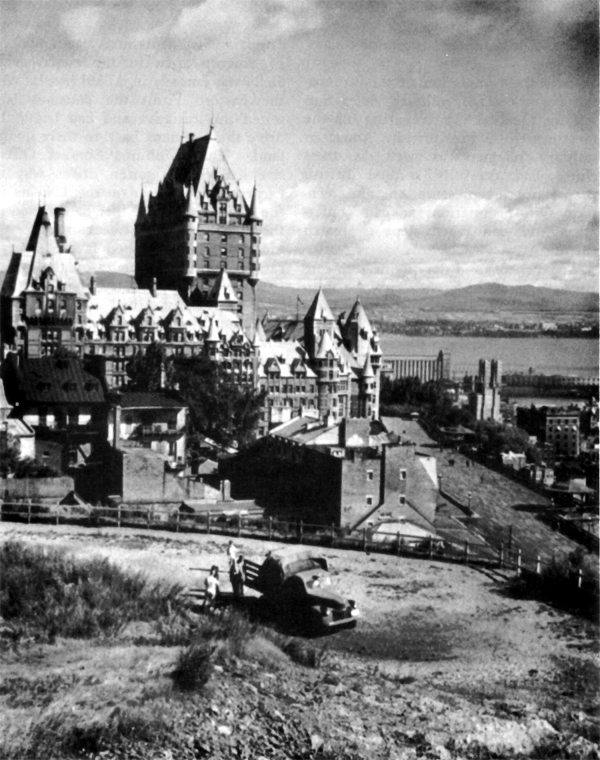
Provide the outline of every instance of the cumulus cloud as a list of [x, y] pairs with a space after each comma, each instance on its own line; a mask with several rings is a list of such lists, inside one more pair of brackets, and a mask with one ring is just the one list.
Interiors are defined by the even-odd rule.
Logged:
[[171, 36], [206, 50], [234, 55], [254, 45], [261, 44], [288, 37], [318, 28], [322, 22], [322, 10], [318, 0], [228, 0], [205, 0], [181, 11], [171, 30]]
[[360, 282], [379, 287], [453, 287], [493, 280], [509, 284], [527, 283], [559, 287], [562, 279], [567, 287], [590, 289], [596, 270], [596, 197], [589, 194], [562, 196], [500, 196], [489, 198], [467, 195], [418, 202], [393, 197], [373, 199], [367, 192], [351, 193], [307, 181], [280, 194], [272, 193], [265, 205], [265, 222], [263, 276], [269, 281], [290, 284], [301, 281], [332, 286], [352, 286]]

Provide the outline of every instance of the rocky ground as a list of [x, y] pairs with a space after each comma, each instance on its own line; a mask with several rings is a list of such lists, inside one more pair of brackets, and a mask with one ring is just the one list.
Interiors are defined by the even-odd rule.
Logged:
[[[59, 640], [53, 645], [35, 645], [4, 653], [0, 689], [0, 733], [9, 738], [25, 734], [41, 721], [51, 725], [53, 715], [68, 713], [75, 724], [110, 718], [131, 703], [165, 717], [165, 729], [131, 745], [125, 741], [100, 755], [106, 758], [320, 758], [450, 758], [535, 757], [593, 758], [598, 756], [598, 657], [597, 626], [533, 600], [516, 599], [507, 588], [505, 576], [492, 571], [437, 562], [326, 549], [338, 590], [355, 599], [363, 615], [356, 629], [312, 640], [319, 652], [320, 667], [299, 667], [267, 638], [257, 636], [247, 643], [244, 653], [216, 666], [205, 689], [194, 696], [177, 696], [169, 677], [179, 649], [153, 645], [152, 630], [125, 631], [119, 641], [103, 646]], [[206, 569], [214, 563], [226, 568], [226, 538], [196, 535], [180, 536], [156, 531], [13, 525], [4, 523], [0, 540], [14, 539], [36, 545], [62, 547], [81, 557], [96, 553], [153, 577], [198, 587]], [[246, 556], [260, 557], [277, 545], [243, 539], [239, 543]]]

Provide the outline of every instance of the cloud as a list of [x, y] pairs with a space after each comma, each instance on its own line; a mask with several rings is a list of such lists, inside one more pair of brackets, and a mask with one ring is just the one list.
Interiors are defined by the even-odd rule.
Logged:
[[234, 55], [250, 47], [286, 38], [318, 28], [323, 22], [322, 10], [318, 0], [205, 0], [181, 11], [171, 30], [171, 36], [206, 50]]
[[367, 283], [372, 287], [455, 287], [493, 280], [509, 284], [527, 283], [559, 287], [563, 277], [566, 286], [584, 290], [592, 287], [597, 269], [595, 250], [597, 246], [596, 219], [597, 198], [592, 194], [482, 197], [473, 194], [421, 201], [370, 193], [364, 188], [352, 190], [327, 186], [314, 181], [303, 183], [279, 193], [265, 192], [264, 212], [263, 277], [270, 282], [291, 285], [300, 282], [311, 285], [348, 286]]
[[80, 46], [85, 46], [96, 41], [99, 35], [100, 29], [103, 19], [103, 13], [99, 7], [90, 5], [84, 5], [65, 12], [61, 18], [61, 24], [71, 41]]

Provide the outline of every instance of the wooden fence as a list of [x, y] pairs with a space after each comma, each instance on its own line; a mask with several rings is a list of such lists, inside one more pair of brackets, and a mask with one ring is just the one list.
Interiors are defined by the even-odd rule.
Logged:
[[[494, 546], [481, 542], [448, 538], [434, 538], [396, 533], [373, 532], [367, 528], [351, 531], [346, 528], [309, 524], [299, 520], [280, 519], [263, 515], [262, 510], [249, 510], [245, 512], [211, 511], [188, 513], [176, 508], [144, 505], [127, 505], [94, 507], [38, 504], [30, 500], [26, 502], [3, 502], [1, 506], [1, 521], [58, 525], [76, 524], [89, 527], [141, 528], [172, 531], [179, 533], [199, 533], [337, 548], [448, 562], [485, 566], [520, 575], [540, 575], [548, 562], [543, 562], [540, 555], [525, 555], [512, 539], [512, 530], [508, 530], [508, 540]], [[575, 579], [577, 588], [581, 589], [584, 583], [580, 569]]]

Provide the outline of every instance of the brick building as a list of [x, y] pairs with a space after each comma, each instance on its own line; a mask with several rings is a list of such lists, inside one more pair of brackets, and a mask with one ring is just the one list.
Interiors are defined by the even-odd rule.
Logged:
[[435, 461], [432, 457], [420, 455], [414, 446], [395, 445], [378, 421], [346, 418], [335, 424], [331, 419], [324, 422], [308, 417], [298, 417], [277, 427], [246, 450], [220, 464], [220, 476], [230, 479], [233, 498], [254, 498], [271, 512], [292, 519], [302, 519], [308, 523], [354, 528], [383, 519], [405, 519], [432, 532], [438, 491]]
[[237, 308], [247, 333], [252, 330], [256, 319], [255, 288], [258, 281], [262, 224], [258, 207], [257, 190], [255, 185], [249, 204], [246, 200], [211, 127], [208, 134], [198, 139], [190, 133], [189, 140], [181, 144], [170, 167], [155, 194], [150, 194], [147, 204], [142, 193], [135, 225], [135, 278], [141, 288], [150, 288], [154, 279], [160, 289], [177, 291], [186, 304], [198, 306], [208, 304], [210, 294], [221, 271], [226, 268], [237, 299]]

